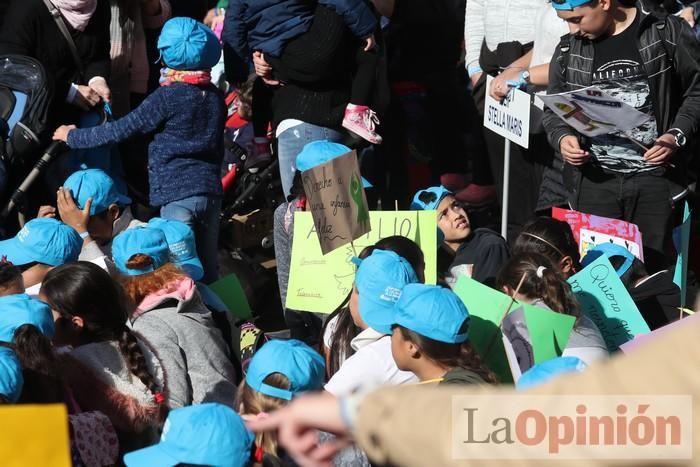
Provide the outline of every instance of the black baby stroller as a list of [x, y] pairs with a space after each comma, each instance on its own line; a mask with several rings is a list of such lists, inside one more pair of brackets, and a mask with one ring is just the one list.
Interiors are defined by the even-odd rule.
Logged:
[[56, 155], [62, 152], [62, 144], [52, 144], [40, 159], [42, 145], [46, 141], [48, 112], [53, 93], [52, 87], [41, 64], [33, 58], [19, 55], [0, 55], [0, 160], [6, 176], [3, 192], [19, 187], [12, 195], [0, 214], [1, 223], [15, 207], [22, 207], [25, 201], [24, 195], [29, 187]]

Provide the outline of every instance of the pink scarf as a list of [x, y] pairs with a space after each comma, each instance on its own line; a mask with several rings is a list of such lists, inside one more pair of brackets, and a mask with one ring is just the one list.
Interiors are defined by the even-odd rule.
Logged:
[[91, 17], [95, 11], [97, 6], [97, 0], [50, 0], [59, 10], [62, 16], [69, 25], [73, 28], [80, 31], [84, 31]]

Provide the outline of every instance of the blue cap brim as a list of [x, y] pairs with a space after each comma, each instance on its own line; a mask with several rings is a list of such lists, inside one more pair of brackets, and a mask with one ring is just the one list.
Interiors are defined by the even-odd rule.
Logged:
[[188, 276], [195, 281], [199, 281], [204, 275], [203, 267], [198, 257], [181, 263], [179, 262], [174, 263], [181, 268], [186, 272]]
[[564, 11], [570, 11], [578, 7], [591, 3], [592, 0], [566, 0], [562, 3], [557, 3], [553, 1], [551, 3], [554, 9]]
[[6, 260], [17, 266], [21, 266], [27, 264], [38, 261], [35, 257], [29, 254], [23, 246], [17, 239], [17, 237], [14, 237], [0, 242], [0, 257], [6, 257]]
[[171, 467], [179, 464], [182, 461], [174, 458], [167, 453], [160, 443], [155, 445], [129, 453], [124, 456], [124, 462], [127, 467]]

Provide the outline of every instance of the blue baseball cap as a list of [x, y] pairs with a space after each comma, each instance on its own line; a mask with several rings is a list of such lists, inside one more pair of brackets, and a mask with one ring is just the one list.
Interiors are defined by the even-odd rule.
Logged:
[[190, 18], [182, 17], [177, 17], [169, 20], [165, 23], [158, 39], [157, 46], [161, 54], [162, 59], [168, 67], [177, 70], [201, 70], [210, 69], [219, 61], [222, 49], [218, 39], [212, 30], [203, 24]]
[[399, 325], [430, 339], [441, 342], [455, 344], [462, 343], [469, 339], [469, 313], [463, 302], [450, 290], [436, 285], [414, 284], [408, 284], [404, 288], [399, 299], [394, 306], [394, 324]]
[[[112, 246], [112, 251], [113, 259], [117, 268], [121, 273], [132, 276], [136, 276], [152, 272], [164, 265], [169, 261], [170, 252], [167, 240], [165, 234], [162, 230], [146, 226], [125, 230], [114, 238]], [[143, 254], [149, 256], [152, 260], [153, 264], [147, 268], [141, 269], [131, 269], [127, 267], [127, 263], [135, 254]]]
[[88, 169], [75, 172], [67, 178], [64, 184], [64, 188], [70, 189], [73, 197], [80, 210], [84, 208], [88, 198], [92, 198], [92, 202], [90, 210], [90, 216], [106, 211], [110, 205], [115, 204], [121, 207], [129, 205], [133, 202], [129, 197], [119, 192], [113, 179], [103, 171], [99, 169]]
[[618, 278], [625, 274], [633, 264], [635, 257], [632, 253], [625, 248], [619, 245], [611, 243], [602, 243], [588, 250], [581, 263], [584, 268], [602, 256], [604, 256], [610, 259], [618, 256], [624, 258], [624, 262], [620, 265], [616, 271]]
[[353, 262], [359, 266], [355, 277], [355, 283], [359, 296], [359, 312], [362, 319], [368, 326], [376, 331], [391, 335], [391, 326], [393, 322], [393, 310], [395, 304], [399, 299], [406, 284], [419, 282], [417, 275], [407, 260], [392, 251], [384, 250], [374, 250], [371, 255], [362, 260], [353, 257]]
[[[454, 194], [442, 186], [435, 186], [420, 190], [415, 194], [411, 204], [411, 210], [437, 210], [440, 203], [446, 196]], [[424, 201], [420, 199], [422, 196], [430, 201]]]
[[4, 395], [10, 403], [16, 403], [19, 399], [23, 386], [23, 377], [21, 365], [15, 354], [10, 348], [4, 347], [0, 347], [0, 395]]
[[586, 364], [577, 357], [567, 356], [565, 357], [557, 357], [535, 365], [521, 375], [516, 384], [518, 390], [523, 390], [538, 386], [550, 381], [559, 375], [577, 372], [581, 372], [586, 368]]
[[[325, 363], [323, 357], [317, 352], [306, 344], [298, 340], [272, 340], [264, 344], [254, 355], [248, 367], [245, 380], [247, 385], [256, 391], [269, 396], [286, 400], [290, 400], [300, 392], [319, 390], [322, 386], [325, 374]], [[285, 376], [289, 381], [289, 389], [278, 388], [264, 383], [265, 378], [274, 373], [279, 373]]]
[[552, 0], [551, 4], [555, 10], [572, 10], [578, 7], [591, 3], [592, 0]]
[[0, 256], [5, 256], [8, 261], [16, 265], [23, 265], [36, 262], [52, 266], [57, 266], [77, 260], [83, 245], [83, 240], [73, 228], [53, 218], [37, 218], [27, 222], [23, 228], [13, 238], [0, 242]]
[[247, 430], [241, 417], [230, 407], [217, 403], [204, 403], [180, 408], [170, 411], [163, 428], [160, 443], [124, 455], [124, 462], [129, 467], [169, 467], [181, 464], [203, 465], [215, 467], [241, 467], [250, 465], [254, 435]]
[[53, 316], [50, 308], [46, 303], [32, 298], [25, 294], [16, 294], [0, 297], [0, 341], [8, 342], [12, 342], [16, 329], [25, 324], [30, 324], [34, 326], [43, 334], [50, 339], [53, 338], [55, 331]]
[[180, 221], [160, 218], [152, 218], [147, 224], [151, 227], [162, 230], [165, 234], [170, 252], [171, 261], [183, 269], [193, 280], [198, 281], [203, 277], [204, 273], [202, 264], [197, 254], [194, 231], [186, 224]]
[[[324, 140], [319, 140], [306, 144], [296, 158], [296, 169], [303, 172], [341, 156], [347, 154], [353, 150], [344, 145]], [[364, 188], [370, 188], [373, 186], [362, 176], [362, 183]]]

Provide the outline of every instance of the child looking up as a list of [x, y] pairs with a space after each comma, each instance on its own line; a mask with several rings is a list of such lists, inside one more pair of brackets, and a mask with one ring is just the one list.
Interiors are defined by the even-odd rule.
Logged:
[[445, 384], [471, 384], [496, 383], [496, 379], [492, 372], [485, 367], [469, 342], [469, 313], [460, 299], [448, 289], [437, 286], [420, 284], [408, 284], [403, 290], [400, 298], [394, 307], [394, 323], [392, 327], [391, 348], [393, 357], [399, 369], [414, 373], [422, 384], [432, 383]]
[[165, 66], [161, 71], [161, 86], [146, 98], [141, 105], [124, 117], [101, 126], [82, 129], [64, 125], [55, 130], [54, 139], [64, 141], [72, 148], [89, 148], [120, 142], [136, 134], [153, 133], [154, 137], [149, 146], [149, 162], [150, 204], [160, 207], [161, 218], [181, 220], [193, 228], [197, 242], [197, 249], [205, 271], [204, 283], [214, 282], [218, 275], [217, 256], [218, 228], [222, 191], [219, 175], [219, 170], [223, 156], [223, 134], [226, 111], [223, 95], [210, 83], [210, 69], [219, 59], [221, 48], [217, 38], [209, 28], [189, 18], [173, 18], [165, 24], [158, 41], [158, 48]]

